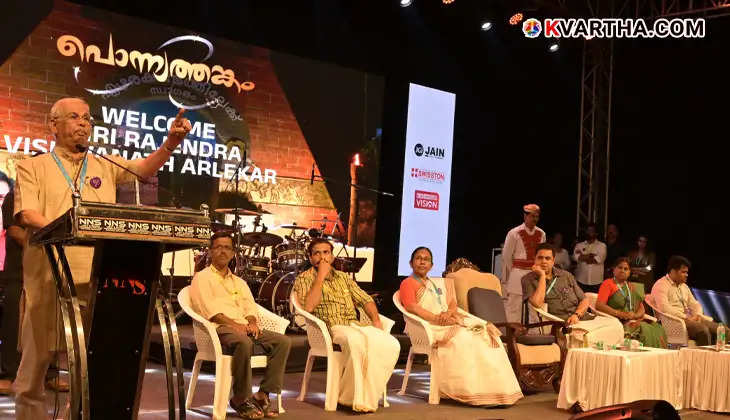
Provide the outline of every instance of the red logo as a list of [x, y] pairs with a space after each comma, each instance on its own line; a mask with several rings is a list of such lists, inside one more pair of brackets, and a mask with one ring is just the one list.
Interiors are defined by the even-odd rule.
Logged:
[[439, 194], [435, 192], [432, 192], [416, 190], [415, 193], [415, 197], [414, 208], [431, 210], [438, 211], [439, 207]]
[[423, 180], [428, 182], [443, 183], [445, 180], [445, 173], [431, 170], [416, 168], [411, 168], [411, 177]]

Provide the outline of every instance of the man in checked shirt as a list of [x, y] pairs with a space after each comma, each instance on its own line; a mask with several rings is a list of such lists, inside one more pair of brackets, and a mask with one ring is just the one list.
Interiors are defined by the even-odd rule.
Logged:
[[[295, 281], [294, 288], [300, 303], [304, 309], [325, 322], [330, 330], [333, 342], [341, 346], [344, 355], [345, 365], [340, 380], [339, 404], [351, 406], [354, 411], [365, 412], [373, 412], [377, 410], [379, 400], [383, 393], [397, 361], [400, 351], [400, 345], [395, 338], [383, 330], [377, 309], [373, 299], [358, 286], [347, 274], [333, 268], [333, 245], [325, 239], [317, 238], [308, 245], [308, 252], [312, 268], [300, 274]], [[372, 326], [359, 325], [356, 307], [361, 307], [372, 321]]]

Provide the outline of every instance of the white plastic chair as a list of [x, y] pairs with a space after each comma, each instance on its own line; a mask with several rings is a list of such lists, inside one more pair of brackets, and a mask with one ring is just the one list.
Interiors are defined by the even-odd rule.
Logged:
[[[339, 394], [339, 382], [344, 363], [342, 352], [334, 350], [331, 336], [327, 327], [324, 322], [302, 308], [294, 291], [289, 298], [295, 309], [295, 313], [301, 315], [305, 320], [308, 339], [310, 349], [308, 354], [300, 393], [297, 400], [304, 401], [315, 357], [327, 357], [327, 374], [325, 396], [325, 411], [336, 411]], [[383, 315], [379, 315], [384, 330], [389, 334], [395, 322]], [[387, 400], [387, 388], [383, 394], [383, 407], [389, 407]], [[360, 311], [361, 321], [369, 321], [365, 312]]]
[[[683, 319], [672, 315], [661, 312], [657, 307], [656, 302], [651, 294], [647, 294], [645, 297], [645, 301], [654, 311], [657, 317], [666, 331], [668, 344], [687, 346], [695, 346], [694, 340], [690, 340], [687, 332], [686, 325]], [[702, 318], [710, 321], [713, 319], [705, 315], [701, 315]]]
[[[589, 292], [585, 292], [585, 297], [589, 299], [589, 306], [593, 312], [600, 316], [609, 317], [619, 319], [614, 316], [604, 312], [597, 310], [596, 305], [597, 297], [597, 293]], [[654, 317], [645, 313], [643, 319], [648, 321], [657, 322], [657, 318]]]
[[[439, 386], [438, 353], [432, 351], [435, 345], [435, 339], [429, 322], [414, 314], [408, 312], [402, 305], [399, 298], [399, 291], [396, 291], [393, 296], [393, 301], [397, 309], [403, 314], [406, 325], [406, 333], [409, 337], [411, 344], [403, 379], [402, 385], [398, 395], [404, 395], [406, 390], [408, 381], [412, 366], [413, 359], [415, 354], [423, 354], [427, 356], [431, 369], [428, 404], [439, 404], [440, 400]], [[459, 308], [458, 313], [479, 323], [484, 323], [485, 321]]]
[[[221, 344], [216, 331], [216, 325], [204, 318], [193, 310], [189, 293], [191, 286], [187, 286], [178, 293], [178, 301], [182, 308], [193, 320], [193, 328], [196, 345], [198, 350], [196, 354], [186, 401], [186, 409], [190, 408], [196, 388], [198, 376], [203, 361], [214, 361], [216, 367], [214, 400], [213, 405], [213, 420], [225, 419], [232, 383], [232, 356], [223, 354]], [[259, 326], [263, 329], [283, 334], [289, 324], [288, 320], [280, 317], [258, 305]], [[267, 355], [260, 355], [251, 357], [251, 368], [267, 367]], [[280, 392], [277, 396], [279, 413], [285, 413]]]

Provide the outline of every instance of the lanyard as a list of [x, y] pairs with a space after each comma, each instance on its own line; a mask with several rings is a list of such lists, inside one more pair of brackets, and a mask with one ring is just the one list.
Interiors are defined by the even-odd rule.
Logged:
[[554, 286], [558, 278], [559, 277], [555, 276], [554, 277], [552, 281], [545, 294], [546, 298], [547, 297]]
[[429, 289], [428, 284], [426, 284], [426, 282], [422, 280], [417, 277], [415, 277], [417, 281], [418, 281], [423, 284], [423, 285], [428, 291], [433, 293], [436, 295], [439, 305], [442, 305], [441, 298], [442, 293], [440, 289], [436, 287], [436, 286], [432, 281], [428, 283], [432, 284], [432, 289]]
[[[50, 154], [54, 159], [58, 167], [66, 179], [68, 184], [72, 191], [76, 192], [76, 187], [73, 180], [66, 171], [61, 161], [54, 150]], [[82, 164], [80, 176], [81, 181], [78, 190], [79, 196], [83, 188], [86, 174], [87, 166], [87, 157], [85, 156]]]
[[625, 298], [628, 299], [629, 309], [629, 311], [633, 311], [632, 306], [631, 297], [631, 293], [627, 282], [625, 285], [626, 286], [627, 292], [625, 293], [623, 289], [623, 287], [619, 286], [618, 289]]

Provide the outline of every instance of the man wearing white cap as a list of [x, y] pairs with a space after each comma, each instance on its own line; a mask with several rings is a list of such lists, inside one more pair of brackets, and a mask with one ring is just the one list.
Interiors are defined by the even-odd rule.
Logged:
[[540, 215], [540, 207], [535, 204], [523, 205], [524, 223], [510, 230], [506, 237], [502, 253], [503, 271], [501, 280], [506, 313], [508, 322], [521, 322], [521, 317], [523, 294], [521, 281], [522, 277], [531, 272], [531, 268], [535, 262], [536, 249], [539, 244], [546, 241], [546, 235], [544, 231], [536, 226]]

